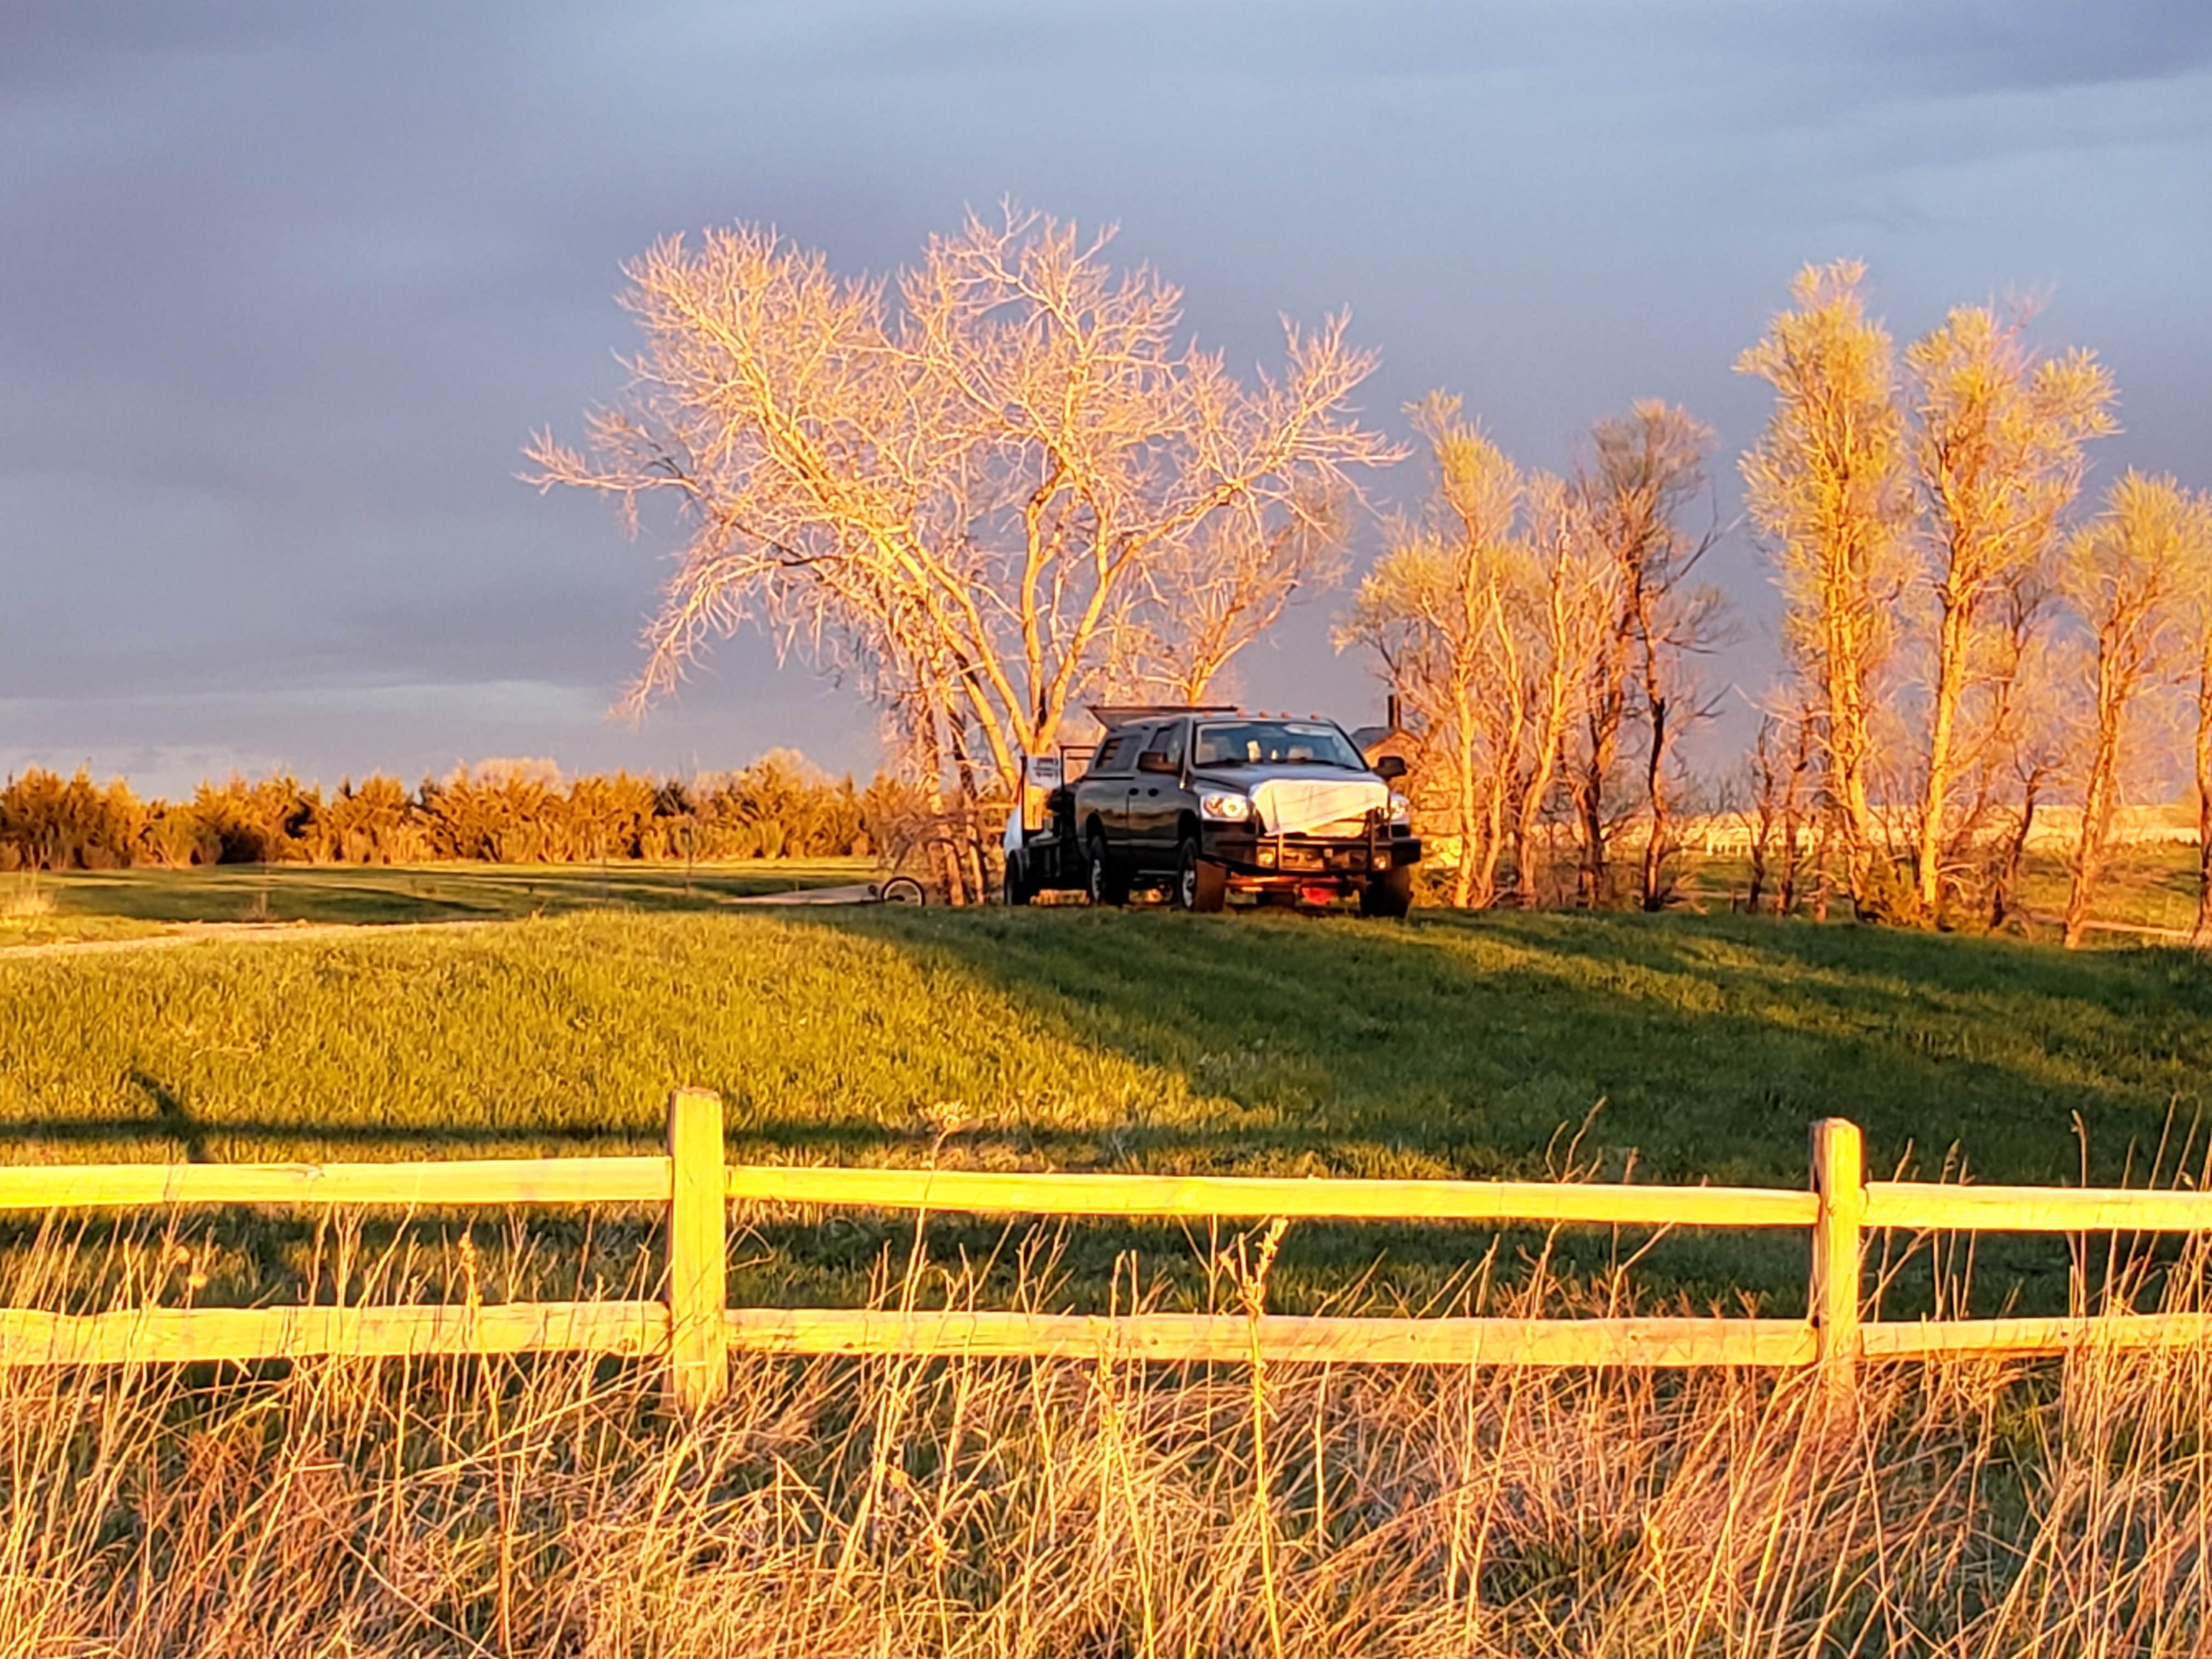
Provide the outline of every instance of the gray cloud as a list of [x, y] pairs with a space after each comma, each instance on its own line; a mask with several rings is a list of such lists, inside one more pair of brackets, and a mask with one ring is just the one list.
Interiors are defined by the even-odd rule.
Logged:
[[[1803, 260], [1863, 253], [1900, 333], [2009, 285], [2051, 289], [2050, 337], [2097, 345], [2119, 374], [2130, 430], [2106, 460], [2202, 469], [2212, 336], [2199, 299], [2212, 176], [2212, 12], [2194, 0], [2124, 5], [1589, 0], [1362, 9], [1316, 4], [1046, 6], [431, 4], [85, 4], [12, 15], [0, 64], [0, 769], [58, 757], [171, 772], [228, 754], [331, 777], [371, 766], [440, 769], [472, 752], [550, 754], [574, 766], [726, 764], [794, 737], [836, 764], [870, 765], [875, 730], [865, 711], [741, 637], [642, 731], [604, 724], [659, 574], [654, 542], [628, 545], [597, 503], [538, 497], [516, 482], [522, 440], [616, 390], [617, 264], [663, 231], [769, 219], [849, 265], [887, 268], [961, 210], [1004, 194], [1123, 228], [1122, 249], [1185, 284], [1192, 327], [1246, 362], [1276, 349], [1276, 319], [1349, 304], [1386, 363], [1365, 402], [1381, 421], [1431, 384], [1454, 387], [1528, 463], [1560, 465], [1592, 416], [1651, 392], [1691, 404], [1736, 448], [1757, 430], [1759, 395], [1729, 371]], [[1316, 610], [1248, 665], [1251, 695], [1363, 709], [1373, 695], [1358, 665], [1333, 658]], [[1755, 617], [1771, 602], [1740, 539], [1719, 564]], [[1755, 642], [1728, 670], [1755, 684], [1767, 659]]]

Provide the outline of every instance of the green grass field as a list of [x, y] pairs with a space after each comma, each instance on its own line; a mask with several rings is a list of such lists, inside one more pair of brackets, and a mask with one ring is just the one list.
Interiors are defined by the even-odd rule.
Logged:
[[[2185, 939], [2193, 926], [2197, 905], [2197, 853], [2194, 844], [2167, 842], [2116, 846], [2111, 852], [2095, 891], [2088, 945], [2134, 944], [2146, 937]], [[2027, 916], [2015, 915], [2008, 924], [2008, 934], [2037, 942], [2055, 942], [2062, 936], [2058, 922], [2068, 901], [2070, 877], [2061, 853], [2046, 844], [2030, 852], [2015, 900]], [[1742, 858], [1683, 854], [1680, 862], [1678, 894], [1685, 906], [1710, 912], [1740, 904], [1748, 884], [1749, 865]], [[1960, 916], [1963, 931], [1976, 931], [1982, 919], [1977, 911]], [[1840, 891], [1832, 897], [1832, 913], [1846, 915], [1849, 905]]]
[[[2142, 1173], [2172, 1124], [2185, 1134], [2212, 1095], [2212, 965], [2182, 951], [2059, 951], [2034, 945], [1729, 917], [1419, 914], [1407, 926], [1303, 916], [878, 909], [696, 915], [639, 911], [529, 919], [498, 928], [229, 943], [88, 957], [0, 959], [0, 1142], [12, 1159], [289, 1159], [605, 1152], [656, 1145], [665, 1091], [678, 1082], [714, 1087], [727, 1101], [732, 1158], [1416, 1176], [1532, 1176], [1576, 1165], [1612, 1178], [1802, 1185], [1808, 1123], [1833, 1113], [1864, 1126], [1872, 1166], [1936, 1174], [1954, 1153], [1978, 1179], [2046, 1182]], [[1420, 1301], [1440, 1293], [1482, 1241], [1466, 1231], [1307, 1226], [1295, 1231], [1276, 1282], [1287, 1305], [1306, 1305], [1379, 1264], [1372, 1291]], [[899, 1224], [842, 1216], [823, 1224], [761, 1224], [739, 1247], [738, 1294], [750, 1301], [852, 1300]], [[1641, 1269], [1648, 1284], [1707, 1301], [1742, 1291], [1779, 1310], [1802, 1295], [1803, 1248], [1795, 1238], [1708, 1236], [1667, 1241]], [[1080, 1227], [1067, 1242], [1066, 1270], [1094, 1292], [1133, 1248], [1192, 1297], [1192, 1244], [1172, 1229]], [[1978, 1266], [1989, 1295], [2021, 1282], [2033, 1303], [2063, 1297], [2064, 1256], [2048, 1243], [1988, 1239]], [[225, 1237], [241, 1295], [277, 1269], [246, 1260], [272, 1226], [296, 1255], [308, 1226], [239, 1221]], [[932, 1249], [990, 1251], [996, 1229], [947, 1224]], [[1594, 1272], [1628, 1243], [1577, 1234], [1570, 1260]]]
[[865, 858], [699, 864], [623, 862], [605, 866], [444, 863], [417, 866], [227, 866], [173, 871], [150, 869], [0, 876], [0, 951], [15, 945], [153, 935], [188, 925], [250, 922], [368, 924], [516, 919], [595, 909], [663, 911], [714, 909], [731, 898], [869, 880], [876, 866]]

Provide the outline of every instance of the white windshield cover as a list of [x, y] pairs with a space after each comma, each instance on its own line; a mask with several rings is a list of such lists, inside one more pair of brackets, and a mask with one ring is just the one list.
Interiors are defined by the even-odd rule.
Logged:
[[1371, 810], [1388, 808], [1389, 784], [1373, 778], [1326, 779], [1273, 779], [1260, 782], [1251, 792], [1261, 818], [1267, 833], [1301, 834], [1326, 829], [1348, 836], [1362, 832], [1364, 815]]

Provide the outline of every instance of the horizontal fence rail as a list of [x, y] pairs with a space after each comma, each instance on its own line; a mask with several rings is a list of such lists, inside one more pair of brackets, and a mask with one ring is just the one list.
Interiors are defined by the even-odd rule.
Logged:
[[734, 1200], [975, 1213], [1164, 1218], [1586, 1223], [1597, 1224], [1741, 1228], [1805, 1227], [1815, 1220], [1818, 1202], [1813, 1194], [1765, 1188], [1644, 1187], [1577, 1183], [1204, 1176], [1074, 1173], [1034, 1174], [897, 1169], [739, 1166], [727, 1171], [726, 1194]]
[[144, 1309], [75, 1316], [21, 1309], [0, 1310], [0, 1358], [9, 1364], [73, 1364], [297, 1358], [346, 1355], [368, 1357], [496, 1354], [536, 1352], [595, 1352], [647, 1358], [666, 1351], [670, 1330], [669, 1309], [659, 1302], [603, 1301], [484, 1305]]
[[730, 1346], [741, 1351], [791, 1356], [861, 1355], [1103, 1358], [1206, 1363], [1248, 1361], [1437, 1365], [1635, 1366], [1723, 1365], [1784, 1367], [1808, 1363], [1814, 1357], [1813, 1334], [1803, 1322], [1737, 1318], [1632, 1318], [1565, 1320], [1440, 1317], [1397, 1319], [1324, 1316], [1150, 1314], [1105, 1316], [963, 1310], [744, 1310], [729, 1315]]
[[0, 1212], [180, 1206], [336, 1206], [413, 1208], [668, 1202], [672, 1189], [672, 1159], [665, 1156], [342, 1164], [314, 1165], [193, 1164], [0, 1168]]
[[[1864, 1180], [1859, 1130], [1838, 1119], [1813, 1127], [1813, 1190], [1508, 1182], [1418, 1181], [725, 1165], [721, 1101], [708, 1091], [678, 1090], [670, 1099], [667, 1153], [657, 1156], [306, 1165], [152, 1164], [0, 1168], [0, 1213], [219, 1205], [423, 1209], [524, 1206], [659, 1205], [664, 1211], [669, 1267], [658, 1300], [457, 1305], [128, 1309], [86, 1316], [0, 1308], [0, 1365], [75, 1365], [352, 1356], [501, 1354], [558, 1351], [659, 1360], [672, 1406], [696, 1410], [726, 1391], [732, 1352], [791, 1356], [1023, 1357], [1194, 1363], [1282, 1362], [1414, 1365], [1813, 1367], [1830, 1382], [1847, 1382], [1861, 1359], [2212, 1348], [2212, 1314], [2098, 1314], [2027, 1319], [1863, 1321], [1863, 1243], [1869, 1231], [2164, 1233], [2212, 1231], [2212, 1193], [1942, 1185]], [[1811, 1246], [1808, 1317], [1387, 1318], [1137, 1313], [1110, 1316], [975, 1310], [728, 1309], [726, 1304], [727, 1213], [731, 1204], [1034, 1216], [1480, 1223], [1806, 1230]]]
[[1867, 1223], [1869, 1227], [1915, 1231], [1984, 1231], [2057, 1233], [2094, 1232], [2179, 1232], [2212, 1231], [2212, 1192], [2135, 1189], [2075, 1189], [1997, 1186], [1978, 1187], [1876, 1182], [1867, 1185]]

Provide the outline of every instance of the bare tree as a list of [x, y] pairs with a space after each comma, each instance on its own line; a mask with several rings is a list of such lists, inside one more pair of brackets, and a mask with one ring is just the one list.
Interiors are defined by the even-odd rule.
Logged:
[[1577, 472], [1575, 488], [1595, 535], [1609, 553], [1619, 574], [1616, 610], [1589, 688], [1574, 786], [1581, 857], [1577, 892], [1584, 905], [1601, 905], [1608, 898], [1607, 840], [1618, 813], [1608, 802], [1629, 722], [1641, 720], [1648, 737], [1643, 757], [1644, 793], [1652, 817], [1638, 892], [1644, 908], [1656, 908], [1663, 900], [1662, 873], [1668, 848], [1671, 751], [1691, 711], [1700, 708], [1686, 659], [1719, 647], [1730, 635], [1724, 602], [1715, 589], [1690, 586], [1688, 579], [1715, 538], [1711, 532], [1692, 537], [1681, 524], [1688, 507], [1704, 490], [1711, 431], [1685, 411], [1658, 400], [1642, 400], [1625, 416], [1601, 420], [1593, 429], [1593, 459]]
[[1357, 645], [1375, 652], [1384, 679], [1401, 700], [1405, 724], [1422, 746], [1417, 804], [1443, 820], [1458, 852], [1451, 901], [1461, 908], [1492, 904], [1528, 704], [1523, 655], [1532, 648], [1516, 613], [1529, 556], [1515, 534], [1524, 486], [1517, 467], [1471, 424], [1461, 419], [1459, 400], [1437, 393], [1411, 411], [1437, 468], [1435, 495], [1421, 520], [1398, 525], [1390, 546], [1361, 584], [1348, 616], [1332, 636], [1339, 650]]
[[1897, 405], [1890, 336], [1866, 314], [1859, 290], [1865, 271], [1856, 261], [1803, 270], [1792, 285], [1797, 308], [1778, 314], [1764, 340], [1743, 354], [1735, 367], [1775, 387], [1776, 406], [1760, 441], [1741, 459], [1748, 510], [1769, 538], [1787, 605], [1785, 641], [1817, 701], [1826, 795], [1841, 816], [1853, 901], [1863, 915], [1877, 912], [1887, 872], [1875, 867], [1881, 842], [1872, 792], [1876, 702], [1897, 638], [1899, 603], [1911, 573], [1905, 538], [1910, 507], [1905, 426]]
[[2201, 493], [2197, 496], [2197, 532], [2190, 578], [2190, 623], [2195, 635], [2193, 770], [2197, 794], [2199, 897], [2191, 941], [2198, 949], [2212, 949], [2212, 496]]
[[2033, 565], [2013, 570], [1999, 583], [1986, 637], [1988, 705], [1971, 758], [1975, 797], [1960, 817], [1947, 860], [1954, 866], [1965, 863], [1972, 840], [1995, 827], [1993, 856], [1990, 856], [1986, 899], [1990, 926], [2002, 928], [2011, 917], [2039, 809], [2048, 794], [2063, 781], [2071, 758], [2066, 691], [2072, 642], [2055, 635], [2050, 622], [2059, 608], [2050, 554]]
[[1748, 760], [1745, 808], [1739, 814], [1746, 830], [1748, 876], [1745, 904], [1746, 914], [1759, 914], [1767, 885], [1768, 866], [1779, 812], [1783, 773], [1778, 763], [1777, 724], [1772, 715], [1762, 715], [1755, 732], [1752, 752]]
[[2107, 492], [2106, 512], [2068, 541], [2061, 569], [2064, 589], [2094, 640], [2091, 720], [2081, 810], [2064, 921], [2064, 943], [2070, 950], [2081, 943], [2106, 853], [2112, 815], [2118, 800], [2132, 720], [2147, 694], [2175, 683], [2197, 660], [2186, 625], [2186, 602], [2212, 537], [2212, 509], [2167, 477], [2148, 477], [2132, 470]]
[[[568, 484], [617, 496], [634, 528], [641, 499], [664, 491], [681, 504], [688, 529], [629, 699], [633, 710], [672, 689], [706, 641], [750, 619], [856, 678], [910, 732], [916, 757], [964, 796], [991, 784], [1010, 791], [1020, 753], [1050, 747], [1082, 696], [1146, 653], [1182, 658], [1167, 684], [1199, 690], [1295, 593], [1327, 578], [1353, 469], [1390, 462], [1397, 453], [1351, 416], [1346, 401], [1375, 361], [1346, 342], [1342, 316], [1310, 333], [1290, 329], [1285, 370], [1247, 385], [1182, 337], [1179, 293], [1148, 270], [1114, 271], [1103, 236], [1012, 209], [934, 240], [896, 282], [838, 276], [824, 259], [751, 226], [710, 233], [696, 249], [671, 238], [629, 265], [625, 303], [644, 337], [621, 404], [591, 416], [583, 451], [540, 435], [529, 448], [540, 487]], [[1176, 607], [1203, 594], [1194, 633]]]
[[1300, 597], [1334, 587], [1345, 574], [1352, 502], [1341, 493], [1303, 503], [1262, 534], [1241, 516], [1221, 515], [1201, 534], [1171, 546], [1146, 573], [1147, 602], [1114, 653], [1108, 677], [1116, 690], [1159, 690], [1186, 703], [1204, 701], [1240, 652], [1268, 632]]
[[[1808, 809], [1817, 805], [1820, 754], [1815, 716], [1809, 704], [1800, 704], [1784, 723], [1790, 738], [1788, 768], [1784, 775], [1780, 806], [1783, 848], [1783, 867], [1777, 896], [1776, 915], [1784, 916], [1793, 915], [1797, 904], [1804, 853], [1804, 826]], [[1824, 828], [1818, 858], [1823, 872], [1826, 866], [1826, 815], [1820, 815]]]
[[1415, 426], [1429, 443], [1437, 470], [1437, 493], [1421, 520], [1396, 526], [1389, 549], [1366, 577], [1334, 639], [1340, 650], [1356, 644], [1374, 652], [1422, 752], [1417, 806], [1449, 826], [1445, 837], [1460, 849], [1452, 902], [1465, 908], [1499, 901], [1498, 867], [1510, 851], [1512, 902], [1534, 905], [1543, 893], [1547, 812], [1566, 775], [1570, 736], [1580, 721], [1619, 609], [1620, 572], [1578, 490], [1547, 474], [1524, 478], [1511, 461], [1460, 415], [1458, 400], [1436, 393], [1413, 410]]
[[1624, 575], [1613, 547], [1600, 537], [1582, 495], [1555, 477], [1539, 474], [1525, 486], [1531, 554], [1524, 568], [1528, 592], [1523, 606], [1532, 622], [1524, 671], [1530, 683], [1528, 730], [1515, 735], [1514, 898], [1526, 907], [1540, 902], [1534, 847], [1537, 827], [1565, 763], [1571, 727], [1583, 714], [1599, 662], [1618, 630]]
[[[2000, 674], [2024, 660], [2019, 648], [1984, 651], [1983, 635], [2014, 578], [2038, 568], [2059, 534], [2061, 517], [2079, 492], [2087, 441], [2115, 431], [2112, 379], [2091, 353], [2079, 349], [2053, 359], [2035, 356], [2022, 340], [2023, 315], [2002, 319], [1988, 307], [1961, 307], [1905, 353], [1914, 417], [1911, 453], [1938, 618], [1916, 856], [1917, 902], [1923, 916], [1932, 919], [1941, 908], [1959, 771], [1972, 757], [1960, 730], [1978, 659]], [[2000, 677], [1986, 685], [1991, 712], [2002, 718], [2013, 697]]]

